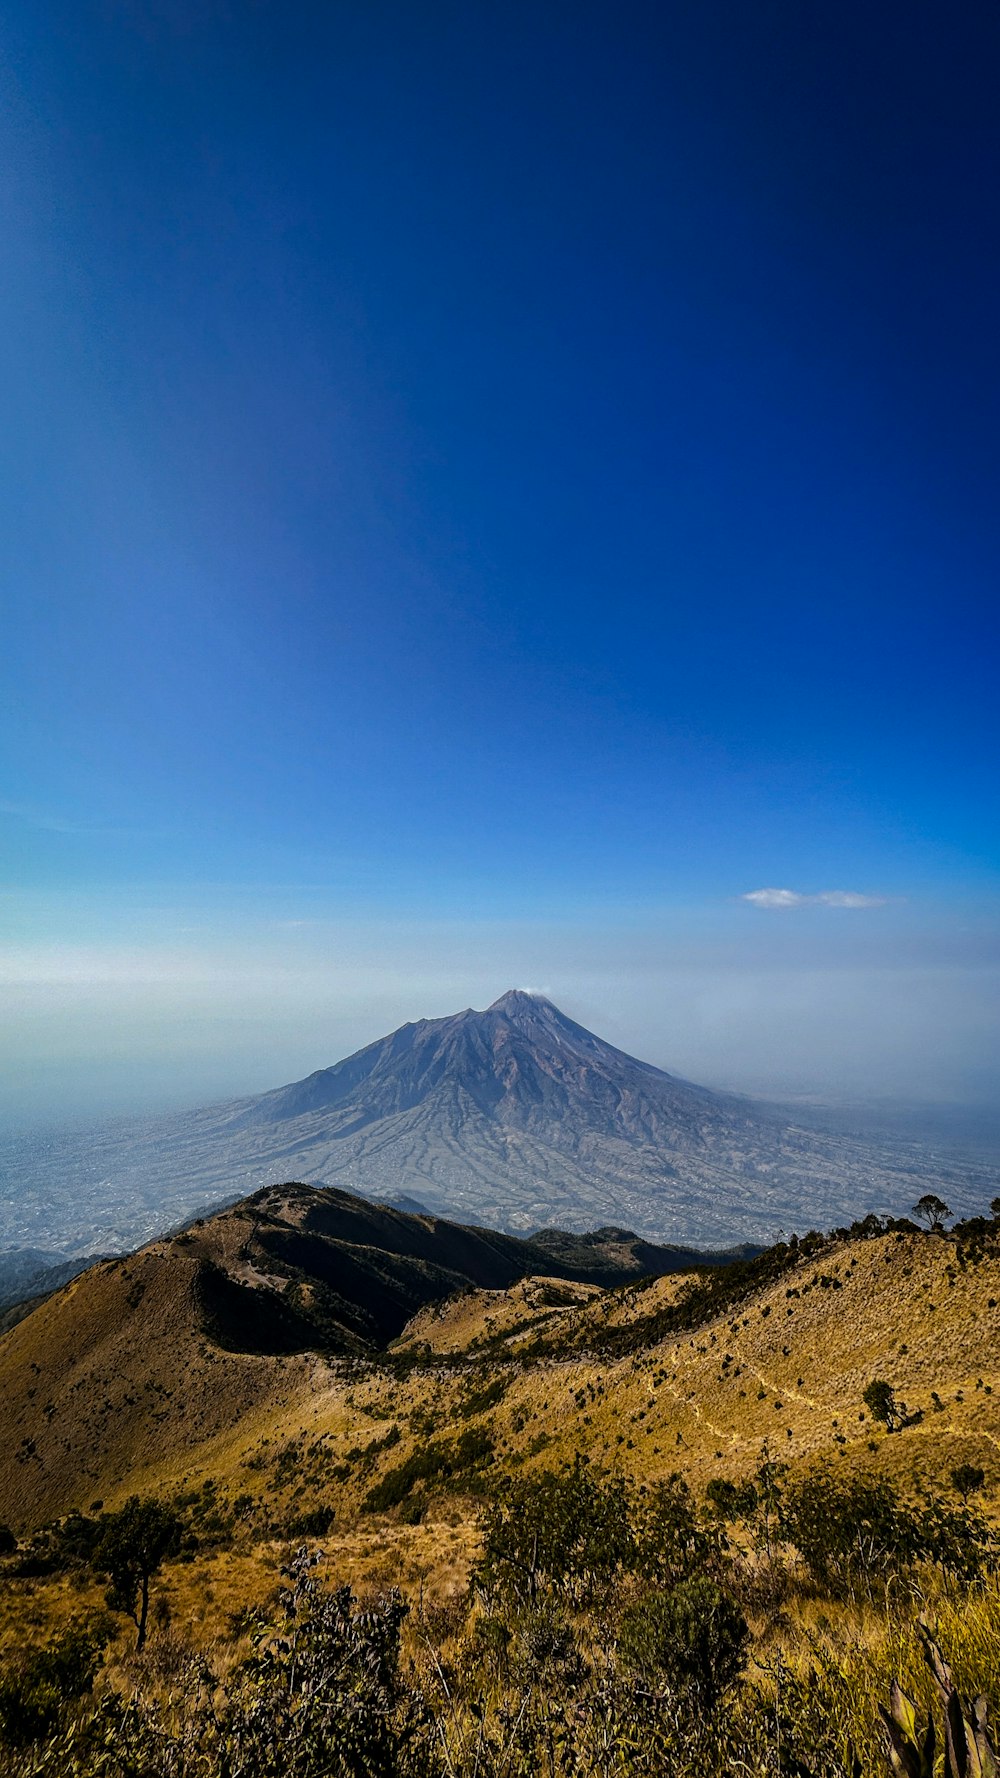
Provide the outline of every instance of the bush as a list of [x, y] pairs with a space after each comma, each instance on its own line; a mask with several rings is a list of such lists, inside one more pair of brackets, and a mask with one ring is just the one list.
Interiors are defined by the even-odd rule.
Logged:
[[516, 1621], [517, 1649], [522, 1676], [530, 1685], [543, 1678], [556, 1689], [574, 1689], [585, 1679], [588, 1669], [572, 1626], [562, 1611], [550, 1601], [543, 1601], [528, 1610]]
[[223, 1690], [207, 1666], [191, 1658], [174, 1697], [157, 1688], [125, 1697], [111, 1691], [85, 1723], [49, 1743], [22, 1772], [38, 1778], [198, 1778], [237, 1778], [442, 1778], [441, 1755], [423, 1699], [403, 1681], [400, 1669], [400, 1628], [408, 1609], [395, 1593], [361, 1606], [348, 1588], [322, 1589], [311, 1574], [315, 1559], [302, 1550], [286, 1572], [277, 1627], [258, 1634], [255, 1655], [229, 1674]]
[[706, 1498], [719, 1519], [725, 1522], [749, 1519], [755, 1512], [758, 1505], [758, 1495], [754, 1484], [748, 1481], [739, 1485], [723, 1478], [714, 1478], [706, 1487]]
[[287, 1527], [287, 1533], [290, 1538], [311, 1537], [321, 1537], [326, 1535], [333, 1523], [335, 1516], [334, 1509], [328, 1505], [322, 1505], [299, 1515], [290, 1521]]
[[0, 1740], [12, 1747], [22, 1747], [50, 1735], [58, 1724], [64, 1705], [91, 1690], [107, 1638], [107, 1627], [96, 1618], [88, 1623], [77, 1622], [47, 1646], [24, 1649], [11, 1665], [0, 1674]]
[[901, 1571], [916, 1558], [917, 1542], [913, 1520], [889, 1480], [862, 1475], [836, 1476], [823, 1468], [788, 1485], [782, 1504], [782, 1534], [798, 1551], [814, 1579], [836, 1596], [843, 1596], [859, 1586], [869, 1589], [873, 1581]]
[[970, 1464], [962, 1464], [950, 1471], [950, 1478], [955, 1489], [966, 1501], [971, 1493], [979, 1491], [983, 1486], [985, 1479], [985, 1473], [982, 1467]]
[[858, 1474], [840, 1478], [824, 1467], [788, 1486], [782, 1504], [782, 1535], [799, 1551], [813, 1577], [836, 1597], [858, 1590], [870, 1592], [873, 1584], [900, 1575], [920, 1563], [931, 1563], [953, 1578], [967, 1582], [977, 1579], [996, 1564], [996, 1541], [984, 1518], [967, 1507], [956, 1508], [931, 1497], [913, 1507], [902, 1500], [889, 1480]]
[[662, 1676], [670, 1688], [707, 1713], [713, 1711], [724, 1692], [738, 1679], [744, 1668], [750, 1631], [742, 1610], [706, 1575], [698, 1575], [682, 1581], [667, 1593], [659, 1589], [626, 1610], [622, 1617], [618, 1645], [625, 1662], [651, 1676]]
[[968, 1584], [978, 1580], [996, 1565], [996, 1540], [993, 1532], [981, 1514], [966, 1506], [957, 1508], [940, 1499], [931, 1498], [922, 1503], [913, 1514], [915, 1531], [914, 1538], [917, 1559], [934, 1564], [954, 1581]]
[[631, 1564], [635, 1551], [626, 1487], [622, 1479], [609, 1477], [578, 1455], [573, 1464], [558, 1471], [547, 1471], [505, 1482], [483, 1516], [483, 1555], [473, 1577], [489, 1596], [504, 1595], [533, 1602], [542, 1586], [552, 1586], [585, 1601], [606, 1585], [620, 1568]]
[[703, 1568], [721, 1555], [725, 1547], [725, 1537], [717, 1526], [706, 1525], [698, 1520], [693, 1496], [683, 1477], [676, 1473], [642, 1491], [635, 1509], [635, 1545], [633, 1565], [637, 1572], [663, 1586], [669, 1585]]

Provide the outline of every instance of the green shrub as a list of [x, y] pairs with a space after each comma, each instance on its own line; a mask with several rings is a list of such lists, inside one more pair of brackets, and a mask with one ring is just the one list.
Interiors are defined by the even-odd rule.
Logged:
[[789, 1484], [782, 1502], [781, 1534], [797, 1549], [814, 1579], [836, 1596], [843, 1596], [859, 1586], [868, 1590], [873, 1582], [898, 1573], [915, 1559], [917, 1543], [913, 1518], [889, 1480], [857, 1474], [842, 1477], [822, 1468]]
[[670, 1585], [713, 1562], [722, 1554], [725, 1544], [724, 1535], [717, 1525], [707, 1525], [699, 1520], [691, 1492], [684, 1478], [676, 1473], [641, 1491], [633, 1511], [635, 1545], [632, 1565], [636, 1571], [662, 1586]]
[[334, 1509], [328, 1505], [322, 1505], [303, 1513], [292, 1519], [287, 1526], [287, 1534], [290, 1538], [311, 1537], [321, 1537], [326, 1535], [333, 1523], [335, 1516]]
[[229, 1672], [223, 1689], [205, 1663], [190, 1656], [179, 1671], [174, 1695], [157, 1686], [127, 1695], [109, 1690], [97, 1709], [3, 1770], [14, 1778], [276, 1778], [443, 1778], [440, 1745], [421, 1695], [405, 1681], [400, 1664], [400, 1628], [408, 1609], [394, 1593], [362, 1606], [347, 1588], [321, 1588], [311, 1574], [316, 1559], [301, 1553], [286, 1572], [278, 1623], [268, 1631], [257, 1631], [254, 1656]]
[[574, 1689], [586, 1678], [588, 1669], [573, 1627], [563, 1611], [550, 1600], [543, 1600], [520, 1615], [515, 1624], [517, 1647], [522, 1678], [532, 1685], [541, 1679], [555, 1690]]
[[58, 1724], [64, 1705], [90, 1691], [100, 1663], [101, 1652], [108, 1639], [107, 1627], [97, 1618], [88, 1622], [76, 1622], [45, 1647], [30, 1647], [20, 1652], [0, 1674], [0, 1739], [10, 1747], [22, 1747], [50, 1735]]
[[624, 1611], [620, 1627], [619, 1650], [626, 1663], [655, 1678], [661, 1677], [670, 1688], [707, 1713], [713, 1711], [724, 1692], [738, 1679], [744, 1668], [750, 1632], [743, 1610], [706, 1575], [696, 1575], [682, 1581], [669, 1591], [656, 1590]]
[[562, 1588], [581, 1601], [591, 1597], [634, 1559], [635, 1545], [625, 1484], [620, 1478], [610, 1477], [578, 1454], [573, 1463], [557, 1471], [543, 1471], [502, 1482], [482, 1518], [483, 1553], [473, 1578], [488, 1596], [508, 1596], [533, 1602], [543, 1586]]
[[756, 1510], [758, 1505], [757, 1490], [752, 1482], [737, 1484], [723, 1478], [714, 1478], [706, 1487], [706, 1498], [719, 1518], [724, 1522], [748, 1519]]
[[975, 1581], [996, 1564], [996, 1539], [983, 1517], [967, 1507], [957, 1508], [933, 1497], [914, 1505], [904, 1502], [889, 1479], [858, 1473], [842, 1477], [824, 1466], [788, 1486], [781, 1505], [781, 1534], [798, 1550], [814, 1579], [838, 1597], [859, 1590], [866, 1592], [922, 1563], [935, 1565], [954, 1580]]
[[962, 1497], [966, 1501], [971, 1493], [979, 1491], [983, 1486], [985, 1479], [985, 1473], [982, 1467], [966, 1463], [958, 1466], [950, 1471], [950, 1479], [955, 1489]]

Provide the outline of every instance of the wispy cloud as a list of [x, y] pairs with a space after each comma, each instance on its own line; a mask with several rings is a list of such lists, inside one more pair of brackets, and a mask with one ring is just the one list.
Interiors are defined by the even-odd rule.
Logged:
[[10, 818], [40, 830], [61, 833], [72, 834], [89, 831], [83, 824], [18, 803], [0, 799], [0, 817]]
[[68, 818], [62, 815], [12, 801], [0, 799], [0, 818], [8, 818], [40, 831], [70, 836], [93, 837], [165, 837], [167, 829], [135, 826], [130, 824], [115, 824]]
[[812, 894], [803, 893], [786, 888], [766, 887], [746, 893], [740, 898], [756, 906], [767, 909], [791, 909], [809, 905], [845, 909], [863, 909], [884, 906], [886, 898], [847, 890], [827, 890]]

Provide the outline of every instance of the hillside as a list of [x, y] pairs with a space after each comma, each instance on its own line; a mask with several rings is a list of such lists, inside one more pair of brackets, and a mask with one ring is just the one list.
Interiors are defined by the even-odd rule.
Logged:
[[272, 1188], [126, 1258], [101, 1262], [35, 1307], [0, 1340], [0, 1386], [9, 1432], [0, 1461], [0, 1513], [18, 1521], [85, 1503], [81, 1494], [104, 1494], [123, 1482], [135, 1465], [154, 1465], [234, 1430], [249, 1411], [281, 1410], [326, 1360], [360, 1358], [383, 1349], [423, 1306], [474, 1289], [501, 1291], [531, 1273], [543, 1272], [600, 1285], [690, 1267], [699, 1256], [649, 1245], [616, 1229], [586, 1241], [554, 1236], [560, 1254], [507, 1235], [410, 1214], [335, 1191], [292, 1185]]
[[840, 1132], [768, 1106], [701, 1088], [627, 1054], [588, 1031], [539, 995], [511, 990], [486, 1009], [408, 1024], [342, 1061], [259, 1097], [155, 1119], [132, 1120], [0, 1146], [0, 1237], [26, 1245], [57, 1240], [67, 1252], [123, 1251], [192, 1216], [279, 1179], [297, 1177], [525, 1236], [552, 1223], [576, 1232], [616, 1223], [654, 1240], [707, 1247], [773, 1240], [778, 1231], [841, 1224], [867, 1209], [903, 1213], [922, 1191], [934, 1186], [958, 1212], [990, 1200], [999, 1184], [988, 1154], [961, 1157], [884, 1133]]
[[[0, 1545], [0, 1701], [91, 1632], [108, 1646], [88, 1720], [107, 1759], [83, 1771], [117, 1770], [124, 1734], [144, 1773], [182, 1743], [193, 1759], [161, 1768], [193, 1775], [235, 1721], [273, 1769], [287, 1691], [283, 1651], [310, 1651], [357, 1696], [356, 1634], [372, 1630], [381, 1657], [401, 1628], [400, 1665], [432, 1747], [445, 1749], [432, 1774], [505, 1778], [510, 1723], [528, 1723], [522, 1771], [606, 1773], [610, 1735], [621, 1772], [743, 1770], [768, 1778], [778, 1708], [785, 1767], [812, 1777], [883, 1769], [874, 1709], [898, 1676], [926, 1714], [931, 1704], [916, 1614], [929, 1614], [965, 1697], [994, 1684], [1000, 1629], [996, 1526], [1000, 1493], [1000, 1222], [966, 1224], [947, 1235], [868, 1223], [842, 1235], [778, 1245], [741, 1262], [607, 1284], [546, 1274], [508, 1278], [530, 1245], [294, 1186], [270, 1190], [128, 1260], [98, 1266], [40, 1305], [0, 1343], [0, 1384], [11, 1430], [0, 1460], [0, 1510], [19, 1534]], [[677, 1716], [679, 1693], [636, 1669], [635, 1625], [693, 1609], [697, 1679], [715, 1657], [702, 1629], [719, 1618], [750, 1656], [741, 1680], [730, 1674], [720, 1715]], [[100, 1539], [106, 1518], [138, 1493], [125, 1519], [167, 1508], [181, 1540], [156, 1575], [148, 1646], [137, 1653], [135, 1619], [107, 1612]], [[905, 1424], [890, 1434], [865, 1408], [865, 1389], [877, 1378], [893, 1386]], [[312, 1294], [339, 1249], [340, 1321]], [[326, 1350], [279, 1350], [294, 1317], [297, 1337], [310, 1315]], [[438, 1300], [443, 1258], [467, 1266], [461, 1290]], [[386, 1347], [377, 1343], [420, 1291], [426, 1298]], [[11, 1768], [62, 1777], [66, 1740], [45, 1764]], [[934, 1541], [918, 1548], [879, 1541], [909, 1527]], [[378, 1692], [370, 1736], [385, 1739], [386, 1696]], [[715, 1508], [728, 1481], [736, 1522], [722, 1524]], [[633, 1543], [606, 1540], [624, 1510]], [[343, 1745], [343, 1721], [334, 1709], [329, 1749]], [[570, 1721], [567, 1760], [549, 1759]], [[720, 1735], [717, 1757], [704, 1761], [707, 1731]], [[365, 1277], [366, 1305], [345, 1289]], [[76, 1692], [59, 1709], [75, 1721]]]
[[[449, 1475], [454, 1441], [467, 1431], [502, 1464], [566, 1458], [579, 1448], [648, 1481], [682, 1466], [693, 1482], [753, 1468], [766, 1441], [791, 1460], [859, 1452], [912, 1477], [968, 1460], [1000, 1475], [1000, 1250], [993, 1225], [975, 1239], [901, 1232], [778, 1248], [735, 1266], [692, 1274], [640, 1275], [609, 1289], [623, 1262], [597, 1244], [592, 1275], [555, 1276], [551, 1253], [510, 1237], [441, 1223], [300, 1186], [263, 1193], [125, 1261], [101, 1263], [42, 1304], [0, 1341], [0, 1381], [10, 1433], [0, 1457], [0, 1515], [22, 1527], [140, 1486], [159, 1491], [210, 1483], [225, 1497], [247, 1496], [259, 1527], [279, 1525], [292, 1510], [331, 1506], [346, 1527], [380, 1479], [431, 1444]], [[919, 1421], [891, 1439], [867, 1422], [860, 1398], [872, 1376], [888, 1377]], [[436, 1499], [434, 1479], [415, 1483], [417, 1502]]]

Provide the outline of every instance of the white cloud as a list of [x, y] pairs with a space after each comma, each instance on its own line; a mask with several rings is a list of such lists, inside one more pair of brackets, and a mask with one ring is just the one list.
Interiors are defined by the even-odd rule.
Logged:
[[788, 909], [811, 905], [848, 909], [859, 909], [879, 907], [885, 905], [885, 898], [846, 890], [828, 890], [813, 894], [807, 894], [784, 888], [767, 887], [745, 893], [742, 899], [758, 907], [770, 909]]
[[885, 905], [885, 898], [851, 891], [839, 890], [823, 891], [813, 899], [817, 902], [831, 907], [850, 908], [871, 908]]
[[807, 898], [792, 890], [781, 888], [763, 888], [743, 894], [743, 899], [757, 906], [767, 908], [789, 908], [801, 905]]

